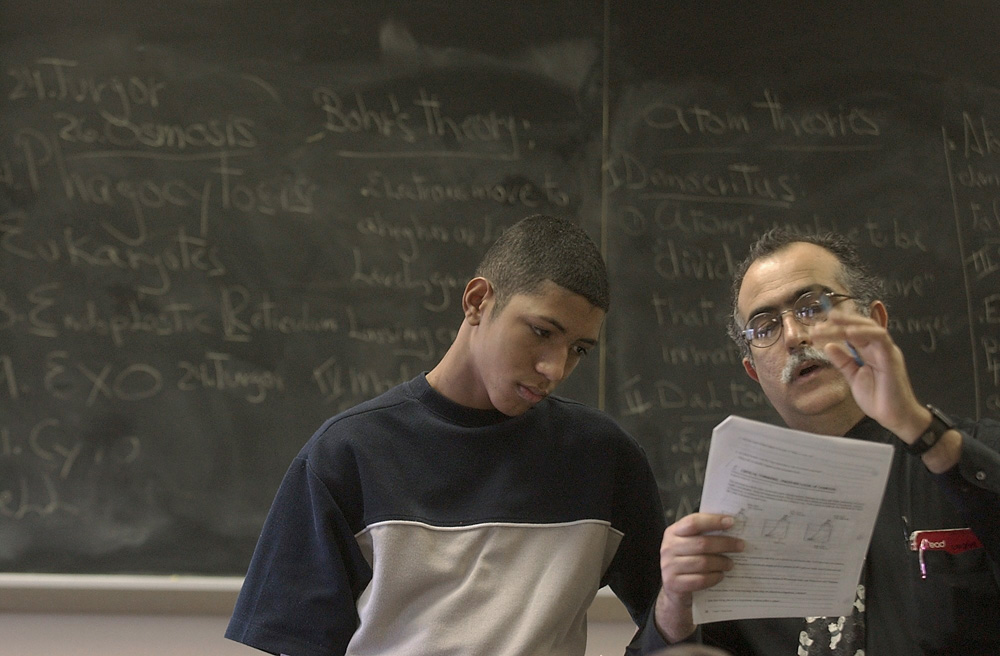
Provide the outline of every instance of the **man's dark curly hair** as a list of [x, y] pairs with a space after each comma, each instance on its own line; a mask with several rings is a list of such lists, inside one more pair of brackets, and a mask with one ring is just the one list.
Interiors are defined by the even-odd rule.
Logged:
[[750, 347], [742, 335], [744, 321], [740, 317], [738, 306], [738, 296], [747, 270], [757, 260], [771, 255], [795, 243], [803, 242], [820, 246], [834, 255], [840, 261], [841, 269], [838, 281], [855, 300], [855, 304], [861, 313], [868, 314], [871, 303], [884, 298], [884, 285], [882, 280], [871, 273], [861, 260], [854, 245], [845, 237], [834, 233], [827, 233], [812, 235], [803, 234], [779, 227], [767, 231], [751, 245], [747, 257], [736, 267], [730, 291], [732, 310], [728, 333], [740, 348], [743, 357], [751, 357]]

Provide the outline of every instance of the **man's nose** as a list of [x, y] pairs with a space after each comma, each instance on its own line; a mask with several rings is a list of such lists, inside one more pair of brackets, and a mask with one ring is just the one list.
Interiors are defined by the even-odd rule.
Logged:
[[787, 311], [781, 317], [783, 328], [783, 337], [787, 347], [791, 349], [797, 348], [802, 345], [809, 343], [809, 327], [799, 322], [791, 311]]

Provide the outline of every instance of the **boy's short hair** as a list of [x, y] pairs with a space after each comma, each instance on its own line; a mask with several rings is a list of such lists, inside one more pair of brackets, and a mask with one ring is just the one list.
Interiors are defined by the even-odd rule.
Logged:
[[526, 217], [506, 230], [489, 249], [478, 266], [475, 275], [490, 280], [496, 297], [494, 312], [499, 312], [513, 296], [520, 293], [532, 294], [547, 280], [584, 297], [594, 306], [606, 312], [609, 308], [609, 287], [606, 266], [596, 245], [582, 228], [567, 219], [548, 215], [538, 214]]

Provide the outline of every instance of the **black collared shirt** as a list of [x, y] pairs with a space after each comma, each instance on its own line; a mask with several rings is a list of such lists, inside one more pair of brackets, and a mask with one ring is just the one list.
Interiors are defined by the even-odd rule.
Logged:
[[[964, 433], [961, 464], [943, 475], [929, 473], [920, 459], [905, 453], [896, 437], [868, 417], [848, 432], [848, 437], [896, 445], [892, 468], [867, 557], [866, 606], [867, 640], [866, 656], [913, 656], [917, 655], [1000, 656], [1000, 476], [1000, 422], [955, 420]], [[704, 642], [728, 649], [736, 656], [795, 656], [803, 618], [787, 618], [718, 622], [701, 626]], [[917, 553], [910, 550], [909, 537], [912, 531], [971, 527], [985, 547], [954, 555], [941, 551], [925, 552], [926, 578], [922, 578]]]

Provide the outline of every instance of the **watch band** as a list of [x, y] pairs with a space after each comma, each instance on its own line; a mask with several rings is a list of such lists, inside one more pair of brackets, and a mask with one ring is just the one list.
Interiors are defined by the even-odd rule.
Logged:
[[931, 412], [931, 421], [928, 427], [917, 439], [913, 444], [905, 444], [906, 450], [911, 454], [919, 457], [936, 445], [944, 433], [954, 428], [954, 424], [944, 413], [934, 406], [930, 404], [926, 404], [926, 408]]

